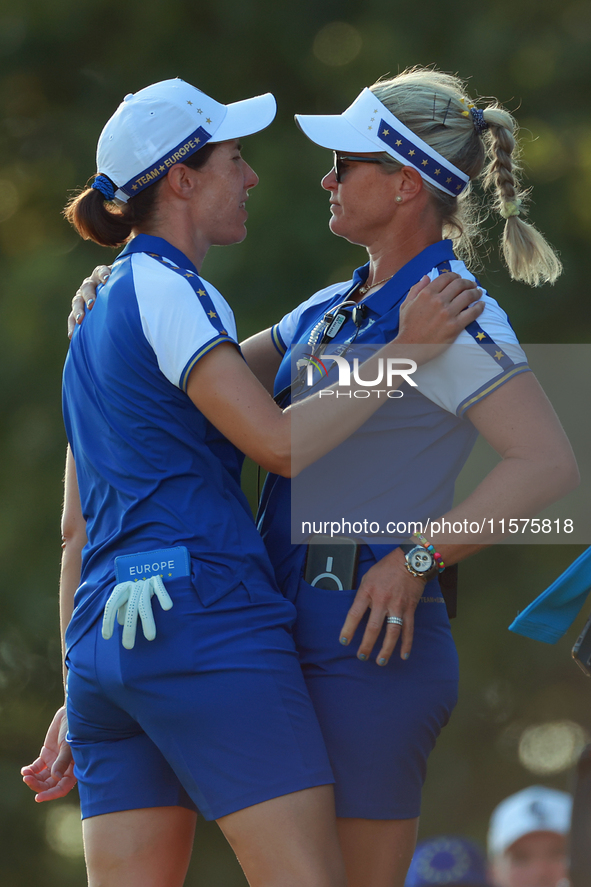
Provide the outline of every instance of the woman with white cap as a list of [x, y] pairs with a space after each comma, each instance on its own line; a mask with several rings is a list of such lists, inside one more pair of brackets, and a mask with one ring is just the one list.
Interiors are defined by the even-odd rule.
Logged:
[[[290, 409], [280, 410], [248, 369], [238, 350], [233, 313], [218, 291], [198, 275], [208, 246], [239, 242], [245, 237], [245, 202], [258, 177], [242, 158], [238, 138], [265, 128], [275, 116], [275, 100], [268, 94], [225, 107], [181, 80], [172, 79], [129, 95], [103, 129], [97, 152], [98, 173], [91, 187], [71, 200], [65, 214], [82, 236], [111, 247], [128, 243], [115, 262], [109, 284], [100, 292], [90, 319], [73, 338], [64, 371], [64, 416], [68, 439], [61, 600], [66, 652], [68, 735], [79, 783], [89, 884], [172, 887], [183, 883], [190, 854], [196, 811], [218, 821], [253, 885], [338, 887], [345, 881], [334, 822], [333, 779], [321, 734], [301, 673], [290, 631], [296, 610], [276, 588], [269, 560], [238, 482], [243, 451], [274, 472], [290, 474]], [[450, 342], [483, 308], [472, 304], [477, 290], [457, 277], [414, 288], [397, 342], [383, 351], [391, 356], [399, 345], [420, 340]], [[65, 714], [59, 710], [39, 760], [23, 771], [26, 782], [45, 800], [65, 793], [75, 781], [64, 738]], [[325, 409], [316, 396], [300, 406], [313, 421], [324, 417]], [[139, 613], [144, 635], [134, 636]], [[161, 605], [150, 612], [154, 594]]]

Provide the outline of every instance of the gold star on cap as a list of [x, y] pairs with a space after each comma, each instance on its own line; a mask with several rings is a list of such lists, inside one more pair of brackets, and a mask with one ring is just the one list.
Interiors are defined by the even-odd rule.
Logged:
[[212, 122], [210, 118], [206, 118], [206, 123], [211, 124], [211, 122]]
[[133, 185], [132, 188], [133, 190], [137, 190], [138, 185], [137, 187], [137, 185]]
[[496, 352], [495, 353], [495, 358], [499, 359], [500, 360], [504, 355], [502, 351], [498, 351]]
[[458, 191], [461, 190], [461, 184], [458, 184], [456, 187], [457, 192]]
[[185, 275], [186, 278], [190, 278], [194, 275], [190, 272], [187, 272]]
[[414, 148], [408, 151], [409, 156], [414, 156], [415, 152]]
[[189, 100], [187, 100], [187, 104], [191, 106], [192, 106], [193, 103]]
[[217, 314], [212, 310], [208, 312], [208, 316], [211, 318], [217, 317]]
[[439, 175], [441, 174], [441, 170], [439, 169], [437, 169], [433, 172], [435, 172], [435, 175]]
[[372, 126], [368, 126], [368, 130], [372, 130]]
[[373, 110], [375, 111], [373, 112], [374, 114], [378, 112], [378, 109], [377, 108]]
[[227, 332], [225, 330], [221, 330], [220, 333], [222, 335], [227, 335]]
[[424, 166], [428, 165], [428, 160], [426, 159], [422, 161], [422, 165]]
[[198, 291], [197, 289], [197, 294], [201, 297], [206, 295], [206, 294], [205, 290], [201, 289], [199, 289]]
[[163, 165], [162, 164], [159, 168], [159, 171], [164, 171], [166, 167]]
[[401, 146], [402, 142], [400, 139], [395, 142], [396, 146]]
[[202, 110], [203, 109], [198, 108], [197, 111], [197, 113], [201, 114], [203, 113]]
[[452, 180], [451, 176], [446, 179], [446, 183], [449, 184]]
[[483, 332], [479, 332], [476, 337], [479, 341], [487, 337], [486, 336]]
[[383, 135], [385, 136], [389, 135], [389, 129], [388, 131], [387, 129], [383, 131]]

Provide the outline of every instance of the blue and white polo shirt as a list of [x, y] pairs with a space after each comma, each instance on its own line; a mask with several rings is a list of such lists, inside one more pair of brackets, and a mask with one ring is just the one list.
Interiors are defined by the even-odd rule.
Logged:
[[234, 314], [219, 292], [202, 278], [187, 257], [163, 239], [141, 234], [133, 239], [116, 259], [109, 282], [98, 291], [96, 305], [75, 332], [64, 369], [63, 408], [67, 435], [75, 460], [83, 514], [87, 522], [88, 543], [83, 552], [82, 577], [67, 638], [69, 647], [99, 618], [115, 582], [114, 561], [115, 556], [185, 545], [192, 558], [194, 582], [200, 582], [202, 600], [218, 596], [250, 577], [273, 583], [272, 569], [239, 482], [243, 455], [196, 409], [186, 393], [189, 374], [198, 361], [212, 349], [225, 342], [237, 343]]

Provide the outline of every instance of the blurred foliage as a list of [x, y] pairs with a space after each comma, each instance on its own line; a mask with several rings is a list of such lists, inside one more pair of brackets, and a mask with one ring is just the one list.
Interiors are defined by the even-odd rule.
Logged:
[[[249, 205], [250, 231], [246, 244], [211, 252], [203, 271], [233, 303], [243, 337], [267, 326], [320, 286], [347, 276], [364, 258], [362, 251], [329, 235], [327, 198], [317, 183], [330, 164], [329, 155], [305, 140], [292, 123], [293, 112], [341, 112], [366, 84], [413, 64], [432, 64], [470, 79], [472, 93], [497, 96], [523, 123], [525, 173], [533, 189], [532, 217], [560, 252], [567, 271], [554, 287], [533, 292], [510, 282], [497, 257], [498, 224], [492, 224], [490, 248], [481, 280], [507, 309], [523, 342], [587, 342], [591, 331], [585, 257], [591, 232], [591, 112], [587, 103], [591, 64], [591, 3], [580, 0], [500, 0], [482, 5], [462, 0], [409, 4], [396, 0], [301, 0], [296, 5], [276, 0], [126, 0], [4, 0], [0, 6], [0, 204], [2, 392], [0, 543], [3, 581], [0, 590], [0, 851], [4, 887], [67, 887], [84, 881], [70, 799], [38, 808], [19, 778], [19, 766], [33, 759], [61, 693], [56, 597], [59, 556], [59, 513], [65, 440], [60, 417], [60, 370], [66, 352], [65, 319], [72, 294], [84, 275], [114, 254], [78, 240], [59, 215], [69, 190], [83, 186], [94, 170], [94, 149], [101, 127], [125, 94], [160, 79], [181, 75], [225, 103], [272, 89], [279, 101], [278, 120], [268, 132], [246, 141], [245, 155], [262, 177]], [[568, 788], [571, 770], [540, 778], [519, 764], [517, 745], [524, 726], [550, 721], [572, 721], [591, 733], [589, 687], [568, 656], [577, 628], [553, 648], [507, 633], [512, 616], [555, 578], [582, 549], [571, 546], [510, 546], [485, 552], [461, 567], [460, 615], [454, 626], [462, 664], [460, 703], [433, 756], [426, 788], [422, 826], [424, 834], [454, 831], [484, 839], [489, 812], [502, 797], [536, 780]], [[233, 887], [245, 883], [215, 826], [200, 824], [188, 885]], [[254, 471], [250, 468], [247, 484], [252, 495]]]

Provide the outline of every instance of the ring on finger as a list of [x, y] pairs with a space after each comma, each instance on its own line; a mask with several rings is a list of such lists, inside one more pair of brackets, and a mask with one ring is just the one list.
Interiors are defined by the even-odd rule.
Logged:
[[393, 616], [389, 615], [386, 619], [387, 624], [389, 624], [401, 626], [403, 625], [403, 618], [398, 616]]

